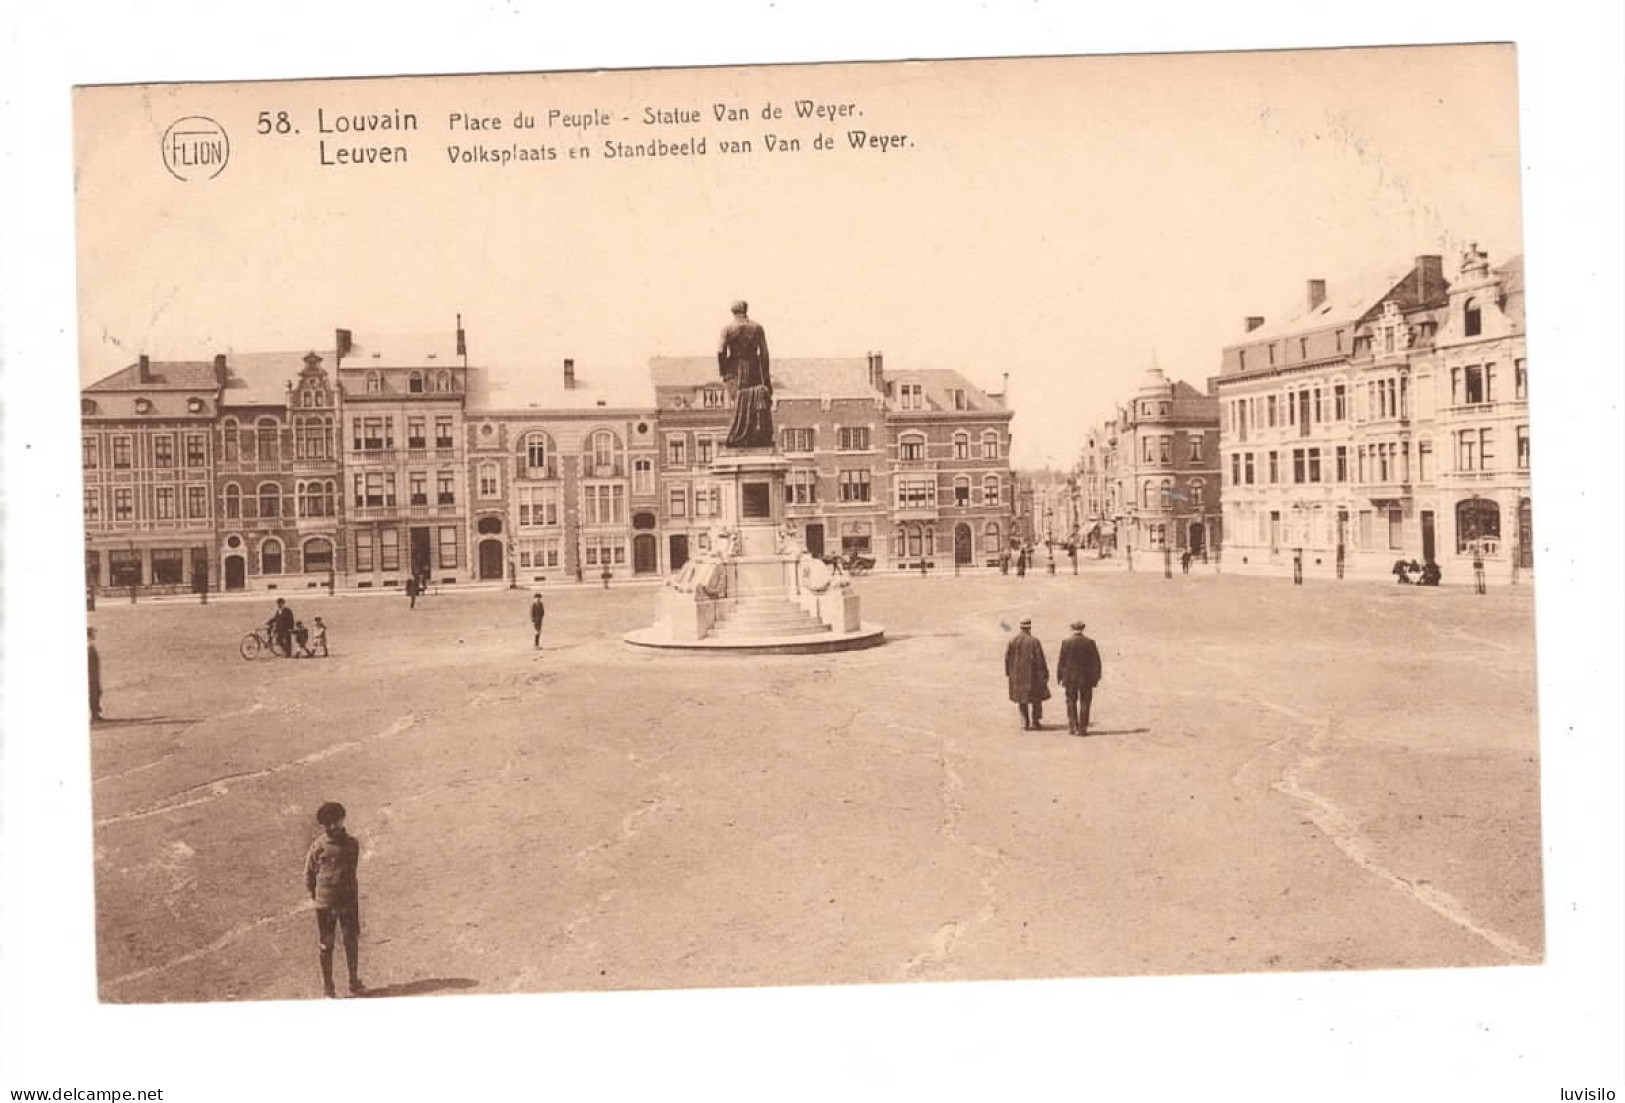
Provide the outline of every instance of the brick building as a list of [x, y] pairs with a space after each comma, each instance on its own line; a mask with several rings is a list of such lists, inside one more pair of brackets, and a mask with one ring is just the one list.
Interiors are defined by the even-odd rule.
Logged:
[[1118, 546], [1149, 552], [1188, 550], [1200, 557], [1219, 544], [1221, 518], [1219, 457], [1220, 443], [1218, 402], [1183, 381], [1169, 381], [1158, 367], [1147, 370], [1138, 389], [1104, 430], [1111, 454], [1110, 477], [1116, 492], [1108, 495], [1114, 508], [1112, 527]]

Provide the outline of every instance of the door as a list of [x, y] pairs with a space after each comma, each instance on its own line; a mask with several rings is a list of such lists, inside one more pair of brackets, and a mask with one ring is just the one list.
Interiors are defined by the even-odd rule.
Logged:
[[670, 553], [669, 558], [670, 570], [675, 573], [685, 565], [688, 558], [688, 538], [686, 534], [675, 534], [670, 537]]
[[1424, 563], [1430, 563], [1435, 562], [1435, 515], [1433, 511], [1423, 510], [1420, 515], [1423, 558]]
[[822, 558], [825, 553], [824, 526], [820, 523], [809, 523], [806, 527], [806, 535], [805, 542], [808, 553], [814, 558]]
[[243, 590], [245, 583], [245, 561], [242, 556], [235, 555], [224, 558], [224, 569], [225, 589], [230, 590]]
[[972, 549], [970, 528], [967, 524], [961, 523], [956, 526], [954, 534], [954, 560], [956, 565], [970, 565], [972, 561]]
[[654, 535], [647, 533], [639, 533], [633, 539], [633, 567], [636, 574], [654, 573], [658, 569], [657, 556], [657, 545]]
[[503, 543], [496, 539], [486, 539], [479, 543], [479, 578], [484, 579], [500, 580], [504, 577], [503, 558]]
[[411, 567], [413, 574], [420, 574], [428, 572], [432, 568], [431, 551], [431, 530], [427, 527], [415, 526], [410, 529]]
[[1204, 525], [1200, 522], [1191, 522], [1188, 530], [1187, 547], [1193, 556], [1205, 556], [1205, 532]]

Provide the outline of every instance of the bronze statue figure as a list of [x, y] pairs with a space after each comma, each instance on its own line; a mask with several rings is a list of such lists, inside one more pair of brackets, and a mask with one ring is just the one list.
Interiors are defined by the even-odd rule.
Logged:
[[719, 371], [734, 399], [733, 421], [723, 444], [735, 448], [773, 447], [774, 442], [772, 416], [772, 390], [768, 350], [763, 327], [749, 318], [747, 302], [739, 301], [732, 305], [733, 320], [723, 329], [718, 355]]

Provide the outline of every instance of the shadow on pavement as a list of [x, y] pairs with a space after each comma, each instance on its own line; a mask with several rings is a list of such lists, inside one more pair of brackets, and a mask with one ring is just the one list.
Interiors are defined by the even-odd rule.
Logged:
[[114, 718], [104, 717], [90, 721], [93, 728], [141, 725], [179, 724], [197, 724], [202, 722], [202, 718], [157, 716]]
[[1109, 736], [1143, 734], [1149, 734], [1151, 729], [1143, 728], [1110, 730], [1104, 729], [1091, 729], [1086, 733], [1086, 737]]
[[478, 987], [478, 981], [466, 978], [427, 978], [421, 980], [368, 989], [362, 994], [364, 998], [402, 997], [420, 995], [449, 990], [464, 990]]

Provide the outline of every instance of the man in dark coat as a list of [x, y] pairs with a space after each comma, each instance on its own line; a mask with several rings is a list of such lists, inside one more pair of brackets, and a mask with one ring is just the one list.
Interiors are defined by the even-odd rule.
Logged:
[[542, 632], [545, 616], [545, 607], [542, 595], [538, 592], [534, 596], [530, 611], [530, 617], [534, 632], [534, 647], [540, 649], [540, 637]]
[[87, 653], [89, 684], [89, 700], [91, 720], [102, 720], [100, 705], [102, 693], [101, 680], [101, 667], [98, 650], [95, 644], [96, 629], [87, 627]]
[[283, 598], [278, 598], [276, 602], [276, 610], [268, 623], [268, 628], [273, 638], [274, 647], [280, 650], [282, 657], [293, 657], [293, 633], [295, 621], [294, 613]]
[[747, 302], [738, 301], [732, 304], [732, 321], [722, 332], [718, 354], [719, 373], [735, 399], [733, 418], [724, 445], [735, 448], [770, 447], [774, 444], [772, 414], [772, 387], [769, 355], [763, 327], [749, 318]]
[[1042, 702], [1050, 696], [1048, 665], [1040, 642], [1031, 634], [1031, 618], [1023, 618], [1020, 622], [1020, 631], [1008, 644], [1005, 657], [1005, 672], [1008, 680], [1010, 701], [1016, 702], [1023, 721], [1023, 730], [1041, 730]]
[[1076, 621], [1071, 624], [1073, 635], [1062, 642], [1056, 672], [1057, 681], [1064, 687], [1070, 733], [1081, 736], [1086, 735], [1090, 716], [1093, 690], [1100, 680], [1103, 672], [1101, 660], [1096, 642], [1084, 634], [1085, 622]]

